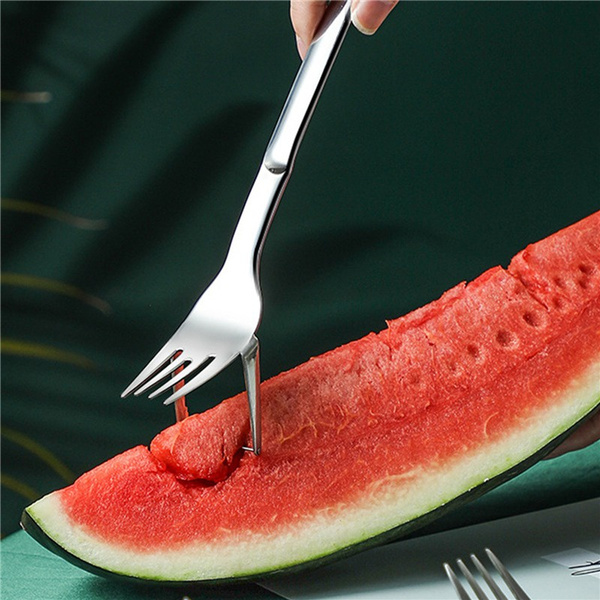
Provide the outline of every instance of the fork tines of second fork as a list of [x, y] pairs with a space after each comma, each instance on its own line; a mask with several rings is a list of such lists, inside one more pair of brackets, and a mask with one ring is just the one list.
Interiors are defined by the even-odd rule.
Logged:
[[[485, 551], [490, 561], [500, 575], [507, 587], [513, 595], [515, 600], [531, 600], [530, 598], [512, 576], [507, 569], [494, 553], [487, 547]], [[470, 557], [473, 564], [497, 600], [509, 600], [505, 594], [493, 578], [486, 567], [482, 563], [475, 554], [471, 554]], [[465, 563], [460, 558], [455, 562], [478, 600], [489, 600], [489, 597], [484, 591]], [[467, 591], [452, 568], [448, 563], [444, 563], [444, 569], [460, 600], [473, 600]]]

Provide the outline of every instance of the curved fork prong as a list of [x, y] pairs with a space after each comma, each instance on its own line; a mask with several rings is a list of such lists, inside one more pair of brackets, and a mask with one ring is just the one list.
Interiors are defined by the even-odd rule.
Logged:
[[154, 376], [167, 365], [168, 365], [170, 361], [181, 349], [180, 349], [169, 344], [166, 344], [154, 357], [124, 391], [120, 396], [123, 398], [129, 395], [142, 385], [144, 385], [148, 379]]
[[181, 381], [192, 376], [194, 372], [202, 368], [202, 365], [206, 363], [206, 359], [199, 361], [192, 361], [188, 358], [185, 362], [189, 363], [182, 369], [171, 377], [160, 387], [147, 396], [152, 399], [172, 388]]
[[[190, 362], [190, 358], [184, 358], [182, 353], [180, 356], [169, 361], [158, 373], [143, 384], [133, 393], [137, 396], [144, 394], [145, 392], [159, 384], [162, 380], [172, 375], [176, 370]], [[173, 383], [167, 383], [167, 388]]]
[[253, 451], [255, 455], [261, 454], [261, 440], [262, 436], [261, 425], [261, 406], [260, 373], [259, 342], [257, 337], [253, 335], [249, 343], [241, 353], [242, 363], [246, 387], [252, 438], [252, 448], [244, 448]]
[[476, 596], [480, 600], [488, 600], [488, 596], [484, 592], [467, 567], [461, 559], [458, 559], [456, 562], [463, 575], [464, 575]]
[[505, 566], [489, 548], [485, 548], [485, 551], [489, 559], [500, 574], [509, 588], [515, 596], [516, 600], [532, 600], [512, 576]]
[[233, 355], [229, 360], [220, 360], [216, 358], [207, 366], [198, 373], [189, 381], [163, 402], [166, 405], [171, 404], [181, 397], [192, 392], [209, 380], [232, 362], [237, 355]]
[[474, 553], [470, 555], [471, 560], [492, 591], [497, 600], [508, 600], [506, 596], [499, 587], [492, 577], [489, 572]]
[[443, 565], [446, 573], [460, 600], [471, 600], [471, 598], [448, 563], [444, 563]]

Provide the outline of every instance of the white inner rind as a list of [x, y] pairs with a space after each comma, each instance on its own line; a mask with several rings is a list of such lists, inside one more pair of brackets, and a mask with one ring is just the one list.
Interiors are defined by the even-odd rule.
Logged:
[[179, 581], [196, 581], [232, 578], [262, 573], [313, 560], [350, 546], [406, 523], [439, 507], [473, 488], [519, 464], [572, 426], [600, 402], [600, 359], [564, 390], [547, 400], [546, 407], [529, 415], [520, 428], [499, 440], [483, 443], [474, 451], [440, 465], [437, 469], [429, 468], [376, 481], [343, 505], [335, 506], [303, 520], [274, 529], [273, 534], [255, 533], [244, 530], [226, 535], [218, 544], [196, 541], [175, 550], [160, 548], [155, 551], [141, 552], [120, 547], [89, 535], [67, 517], [61, 505], [58, 493], [51, 494], [39, 500], [26, 510], [49, 537], [73, 555], [92, 565], [111, 572], [145, 579]]

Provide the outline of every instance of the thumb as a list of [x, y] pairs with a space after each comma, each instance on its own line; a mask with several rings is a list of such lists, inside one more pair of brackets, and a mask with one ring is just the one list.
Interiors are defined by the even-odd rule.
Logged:
[[352, 9], [352, 21], [355, 27], [362, 33], [368, 35], [374, 34], [397, 4], [399, 0], [353, 0]]

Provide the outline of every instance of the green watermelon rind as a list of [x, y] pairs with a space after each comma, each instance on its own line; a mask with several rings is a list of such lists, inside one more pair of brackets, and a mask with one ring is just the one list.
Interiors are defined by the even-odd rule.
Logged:
[[50, 537], [29, 511], [30, 507], [22, 512], [21, 525], [23, 529], [44, 547], [76, 566], [94, 574], [118, 580], [138, 583], [155, 584], [183, 587], [192, 585], [213, 586], [222, 586], [267, 579], [280, 574], [287, 574], [316, 568], [383, 544], [397, 540], [425, 526], [461, 506], [476, 499], [484, 494], [522, 473], [544, 458], [585, 421], [600, 410], [600, 395], [591, 403], [593, 408], [568, 429], [557, 435], [541, 448], [521, 461], [502, 472], [475, 486], [436, 508], [386, 531], [337, 550], [314, 556], [307, 561], [277, 567], [271, 570], [249, 571], [224, 578], [197, 580], [174, 580], [158, 577], [145, 577], [101, 568], [86, 561], [72, 553]]

